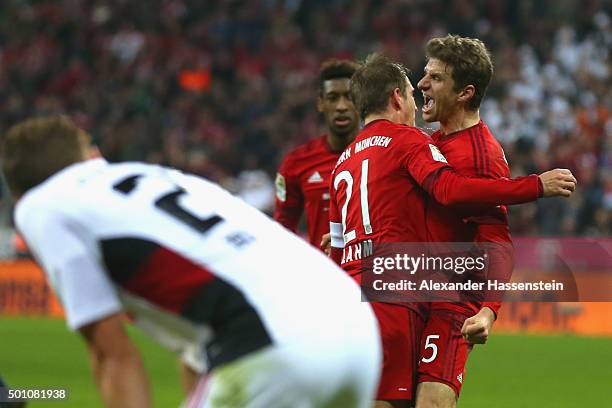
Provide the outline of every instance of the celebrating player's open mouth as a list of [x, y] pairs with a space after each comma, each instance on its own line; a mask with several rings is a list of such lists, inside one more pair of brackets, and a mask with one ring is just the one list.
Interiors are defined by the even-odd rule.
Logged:
[[422, 112], [426, 114], [433, 110], [434, 104], [435, 104], [435, 100], [424, 93], [423, 92], [424, 103], [422, 107]]

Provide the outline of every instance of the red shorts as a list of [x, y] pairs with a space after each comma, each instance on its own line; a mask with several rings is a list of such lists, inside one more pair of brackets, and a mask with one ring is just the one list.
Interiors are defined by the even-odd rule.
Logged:
[[424, 327], [424, 320], [420, 315], [408, 307], [385, 303], [373, 302], [371, 304], [379, 324], [383, 350], [383, 364], [380, 382], [376, 400], [414, 400], [415, 392], [417, 367], [419, 356], [419, 348], [422, 331]]
[[458, 398], [465, 376], [465, 366], [469, 352], [472, 348], [471, 344], [462, 337], [461, 329], [465, 319], [469, 317], [462, 313], [445, 310], [436, 310], [431, 310], [422, 335], [420, 352], [421, 358], [419, 364], [417, 382], [437, 382], [446, 384], [452, 388]]

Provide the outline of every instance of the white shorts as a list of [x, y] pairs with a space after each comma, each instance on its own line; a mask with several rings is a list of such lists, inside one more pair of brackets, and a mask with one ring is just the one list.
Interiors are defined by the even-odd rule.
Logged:
[[347, 335], [338, 336], [338, 331], [330, 331], [313, 334], [316, 340], [298, 345], [279, 346], [275, 345], [216, 368], [201, 380], [183, 407], [191, 408], [368, 408], [372, 406], [380, 374], [381, 350], [378, 329], [374, 321], [367, 333], [357, 330]]

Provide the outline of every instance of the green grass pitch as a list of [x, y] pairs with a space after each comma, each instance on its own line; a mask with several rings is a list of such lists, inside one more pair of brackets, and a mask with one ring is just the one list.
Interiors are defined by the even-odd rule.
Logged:
[[[482, 408], [548, 408], [612, 407], [612, 338], [585, 338], [570, 336], [527, 336], [495, 334], [486, 346], [476, 346], [470, 357], [463, 390], [458, 406]], [[91, 377], [87, 355], [83, 342], [77, 336], [67, 330], [63, 321], [42, 319], [18, 319], [2, 318], [0, 322], [0, 372], [13, 388], [35, 388], [40, 387], [69, 389], [69, 399], [64, 402], [31, 402], [28, 407], [102, 407]], [[177, 407], [182, 399], [175, 357], [132, 329], [132, 334], [139, 346], [149, 373], [156, 407]]]

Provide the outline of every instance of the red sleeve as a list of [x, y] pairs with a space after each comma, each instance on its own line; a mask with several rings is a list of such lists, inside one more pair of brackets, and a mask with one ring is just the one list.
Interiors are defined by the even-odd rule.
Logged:
[[426, 136], [416, 132], [413, 134], [407, 134], [404, 140], [409, 139], [406, 143], [405, 148], [400, 150], [401, 154], [400, 161], [402, 165], [410, 174], [417, 183], [422, 186], [429, 179], [432, 174], [436, 174], [445, 169], [451, 169], [446, 159], [442, 154], [437, 147], [430, 143]]
[[[503, 178], [510, 178], [510, 170], [503, 149], [485, 125], [468, 130], [469, 137], [462, 140], [455, 140], [443, 145], [451, 147], [447, 156], [450, 161], [454, 163], [452, 156], [459, 154], [463, 156], [463, 163], [461, 174], [468, 176], [496, 179]], [[477, 224], [508, 224], [507, 208], [504, 204], [494, 207], [476, 208], [472, 206], [462, 214], [466, 217], [465, 221]], [[509, 233], [506, 239], [510, 240]]]
[[421, 186], [440, 203], [445, 206], [454, 205], [474, 205], [481, 206], [486, 205], [490, 206], [520, 204], [534, 201], [542, 196], [542, 186], [538, 176], [534, 175], [512, 179], [503, 178], [493, 179], [473, 178], [459, 175], [448, 167], [430, 175]]
[[497, 319], [499, 311], [501, 307], [502, 303], [500, 302], [483, 302], [482, 305], [482, 307], [488, 307], [494, 312], [495, 318], [496, 319]]
[[520, 204], [537, 200], [542, 195], [542, 187], [538, 175], [533, 175], [512, 179], [502, 178], [496, 179], [474, 178], [463, 176], [455, 172], [448, 164], [446, 159], [436, 146], [434, 146], [426, 136], [419, 134], [406, 135], [410, 140], [408, 148], [403, 151], [401, 162], [418, 184], [443, 205], [467, 205], [490, 206], [516, 204]]
[[276, 176], [276, 190], [274, 219], [291, 231], [296, 232], [304, 208], [303, 197], [299, 179], [292, 171], [291, 156], [287, 156], [283, 161]]

